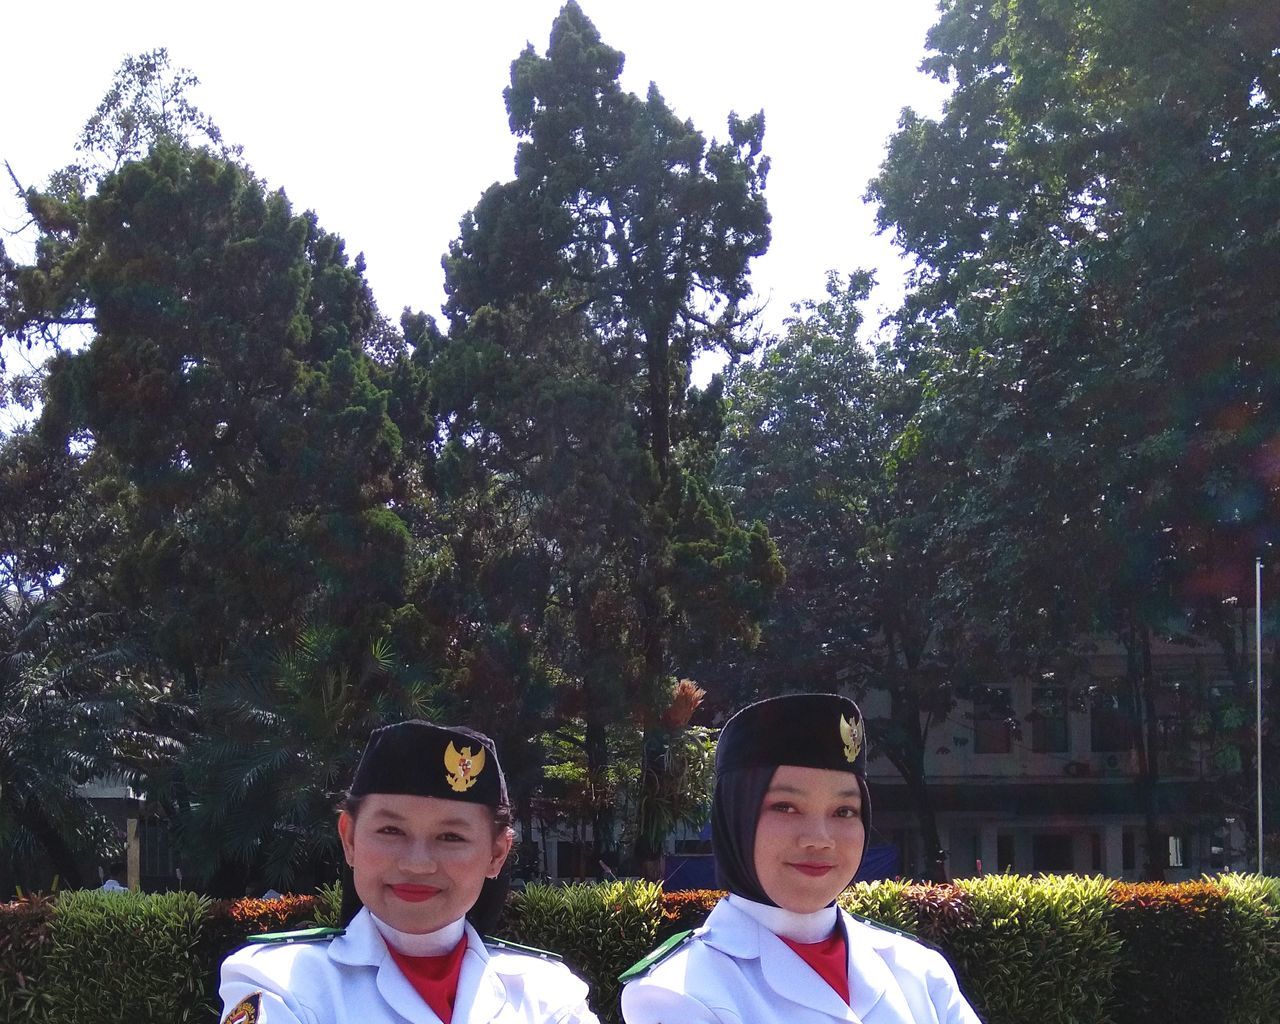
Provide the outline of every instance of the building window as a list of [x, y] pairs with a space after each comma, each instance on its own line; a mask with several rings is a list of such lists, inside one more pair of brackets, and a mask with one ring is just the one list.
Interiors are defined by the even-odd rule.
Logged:
[[556, 876], [560, 878], [587, 878], [591, 873], [587, 871], [588, 850], [584, 843], [571, 840], [558, 840], [556, 846]]
[[1132, 716], [1128, 700], [1117, 695], [1095, 690], [1091, 702], [1091, 749], [1095, 752], [1121, 752], [1130, 750], [1132, 745]]
[[975, 735], [974, 750], [976, 754], [1008, 754], [1011, 749], [1011, 729], [1012, 711], [1010, 689], [1001, 687], [978, 687], [974, 697], [974, 725]]
[[1172, 835], [1168, 837], [1168, 845], [1169, 857], [1168, 866], [1178, 868], [1184, 867], [1184, 856], [1183, 841], [1182, 837]]
[[1012, 872], [1015, 868], [1015, 846], [1013, 836], [1009, 834], [997, 834], [997, 870], [1001, 872]]
[[1032, 750], [1038, 753], [1064, 753], [1069, 751], [1069, 741], [1066, 691], [1060, 687], [1035, 687], [1032, 692], [1033, 709], [1030, 716], [1032, 731]]
[[1074, 870], [1073, 849], [1073, 839], [1071, 835], [1051, 834], [1033, 834], [1032, 839], [1032, 849], [1033, 871], [1047, 873], [1069, 873]]
[[166, 818], [144, 818], [139, 820], [138, 833], [140, 856], [139, 870], [146, 888], [163, 888], [175, 877], [175, 869], [169, 824]]

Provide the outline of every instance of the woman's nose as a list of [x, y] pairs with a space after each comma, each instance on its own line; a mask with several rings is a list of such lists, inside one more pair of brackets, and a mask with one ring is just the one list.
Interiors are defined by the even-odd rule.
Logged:
[[800, 836], [801, 843], [806, 846], [826, 849], [834, 846], [834, 837], [825, 817], [816, 817], [805, 820]]
[[422, 874], [433, 873], [436, 869], [436, 861], [432, 844], [427, 840], [414, 840], [407, 844], [403, 850], [399, 865], [402, 870]]

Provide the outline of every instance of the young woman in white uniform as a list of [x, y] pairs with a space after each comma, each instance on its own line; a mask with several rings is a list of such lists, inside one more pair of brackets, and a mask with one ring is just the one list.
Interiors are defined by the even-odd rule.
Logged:
[[729, 890], [701, 928], [653, 954], [623, 976], [622, 1013], [627, 1024], [828, 1024], [834, 1020], [862, 1024], [979, 1024], [979, 1019], [959, 990], [953, 971], [941, 954], [903, 935], [865, 923], [836, 908], [835, 900], [857, 873], [870, 827], [871, 809], [865, 774], [865, 737], [860, 709], [849, 699], [827, 694], [799, 694], [768, 699], [742, 709], [723, 728], [717, 748], [712, 840], [720, 882]]
[[344, 890], [352, 899], [343, 906], [347, 928], [272, 937], [277, 941], [246, 946], [223, 962], [220, 992], [224, 1024], [357, 1024], [599, 1024], [587, 1004], [587, 986], [556, 959], [482, 938], [480, 930], [493, 925], [507, 889], [503, 866], [512, 845], [508, 791], [491, 739], [470, 729], [413, 721], [378, 729], [370, 738], [337, 823], [351, 876]]

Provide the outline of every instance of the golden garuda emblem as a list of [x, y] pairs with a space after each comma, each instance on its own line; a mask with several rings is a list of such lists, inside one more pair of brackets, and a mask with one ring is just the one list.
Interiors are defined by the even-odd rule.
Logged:
[[842, 715], [840, 719], [840, 731], [844, 746], [844, 755], [851, 764], [856, 760], [862, 748], [864, 739], [863, 724], [860, 719], [855, 722], [851, 722]]
[[460, 753], [451, 740], [445, 752], [443, 760], [447, 771], [446, 778], [452, 790], [459, 793], [464, 792], [474, 786], [485, 765], [486, 759], [485, 750], [481, 746], [474, 755], [470, 746], [464, 746]]

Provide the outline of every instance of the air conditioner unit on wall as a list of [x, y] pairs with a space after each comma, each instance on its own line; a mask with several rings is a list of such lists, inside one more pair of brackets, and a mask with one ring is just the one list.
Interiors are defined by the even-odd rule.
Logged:
[[1086, 777], [1092, 773], [1092, 767], [1088, 762], [1074, 761], [1070, 761], [1065, 764], [1064, 769], [1064, 774], [1069, 777], [1075, 778]]

